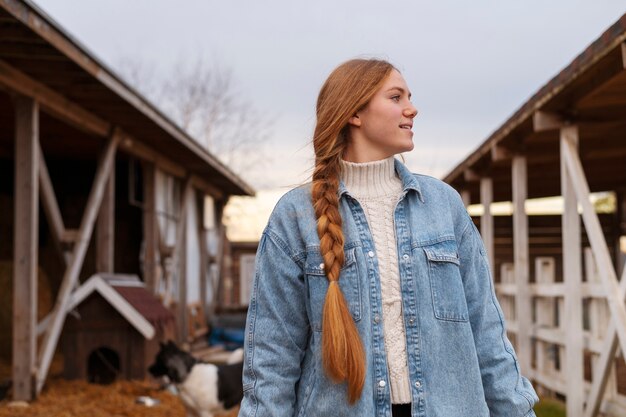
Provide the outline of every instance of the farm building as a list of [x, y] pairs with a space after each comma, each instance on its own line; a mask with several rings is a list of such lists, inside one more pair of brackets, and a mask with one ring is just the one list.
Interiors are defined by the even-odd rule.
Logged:
[[204, 311], [215, 296], [225, 235], [221, 220], [222, 209], [231, 195], [253, 195], [250, 187], [91, 54], [31, 2], [19, 0], [0, 0], [0, 183], [0, 284], [2, 288], [0, 307], [0, 360], [12, 360], [13, 397], [18, 400], [32, 400], [44, 386], [72, 301], [88, 278], [99, 273], [119, 273], [139, 275], [148, 292], [155, 295], [174, 313], [179, 341], [186, 340], [189, 327], [189, 304]]
[[[524, 104], [483, 143], [444, 178], [459, 191], [471, 211], [482, 208], [482, 214], [474, 218], [481, 231], [494, 270], [496, 291], [508, 323], [508, 333], [517, 350], [523, 373], [532, 379], [539, 392], [565, 399], [568, 417], [615, 416], [626, 416], [626, 307], [624, 300], [626, 281], [623, 277], [626, 245], [626, 20], [625, 14]], [[556, 209], [548, 213], [549, 202], [556, 203]]]

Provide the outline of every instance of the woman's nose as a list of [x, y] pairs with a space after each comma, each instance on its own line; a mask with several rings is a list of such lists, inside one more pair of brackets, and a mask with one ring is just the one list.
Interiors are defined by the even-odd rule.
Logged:
[[404, 116], [406, 117], [415, 118], [418, 113], [418, 111], [412, 104], [404, 110]]

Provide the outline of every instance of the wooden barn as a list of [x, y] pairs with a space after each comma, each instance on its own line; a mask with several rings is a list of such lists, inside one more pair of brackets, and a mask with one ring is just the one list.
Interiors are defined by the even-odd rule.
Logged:
[[517, 350], [523, 373], [531, 378], [540, 393], [566, 400], [567, 417], [626, 416], [626, 317], [624, 265], [626, 250], [626, 19], [624, 15], [557, 75], [541, 88], [473, 152], [446, 176], [445, 180], [460, 192], [471, 212], [483, 211], [474, 218], [481, 231], [494, 270], [496, 292], [508, 321], [508, 333]]
[[250, 187], [115, 74], [33, 4], [23, 0], [0, 0], [0, 229], [0, 340], [0, 361], [12, 360], [13, 397], [17, 400], [31, 400], [42, 390], [78, 287], [96, 273], [121, 273], [138, 275], [149, 292], [156, 295], [175, 314], [178, 341], [186, 340], [189, 318], [187, 306], [199, 304], [204, 311], [215, 296], [225, 235], [221, 219], [223, 207], [231, 195], [253, 195]]

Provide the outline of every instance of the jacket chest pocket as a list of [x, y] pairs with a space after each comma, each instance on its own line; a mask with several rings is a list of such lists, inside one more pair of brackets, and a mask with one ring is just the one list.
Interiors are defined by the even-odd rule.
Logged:
[[447, 240], [429, 246], [423, 247], [427, 260], [434, 314], [437, 319], [451, 321], [464, 322], [468, 321], [468, 311], [463, 284], [460, 272], [456, 241], [452, 240]]
[[[310, 317], [312, 328], [317, 331], [322, 331], [322, 316], [324, 304], [329, 283], [324, 271], [323, 260], [318, 249], [308, 252], [305, 267], [305, 272], [309, 296], [311, 316]], [[361, 319], [361, 295], [356, 258], [355, 252], [357, 248], [352, 248], [345, 251], [345, 261], [340, 273], [339, 285], [348, 305], [349, 310], [356, 323]]]

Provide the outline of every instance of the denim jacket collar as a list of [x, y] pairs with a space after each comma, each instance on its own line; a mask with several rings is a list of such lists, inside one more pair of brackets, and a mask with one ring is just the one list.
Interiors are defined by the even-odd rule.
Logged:
[[[395, 169], [403, 185], [403, 193], [406, 193], [410, 190], [414, 190], [417, 192], [421, 202], [424, 202], [424, 198], [422, 193], [420, 187], [419, 183], [415, 175], [409, 171], [407, 167], [400, 161], [398, 159], [394, 159], [394, 163]], [[350, 195], [342, 179], [340, 181], [338, 192], [340, 198], [346, 193]]]

